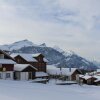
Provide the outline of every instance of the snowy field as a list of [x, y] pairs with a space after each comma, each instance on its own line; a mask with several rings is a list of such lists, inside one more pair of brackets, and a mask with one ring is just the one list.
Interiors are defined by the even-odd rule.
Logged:
[[73, 85], [56, 85], [53, 83], [52, 82], [48, 84], [35, 83], [31, 83], [27, 81], [24, 82], [20, 81], [12, 81], [4, 80], [0, 80], [0, 100], [100, 100], [100, 87], [95, 86], [91, 86], [83, 85], [85, 86]]

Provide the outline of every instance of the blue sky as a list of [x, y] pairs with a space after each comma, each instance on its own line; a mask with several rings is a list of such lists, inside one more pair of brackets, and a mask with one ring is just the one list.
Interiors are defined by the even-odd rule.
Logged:
[[100, 42], [100, 0], [0, 0], [0, 44], [11, 43], [20, 40], [24, 39], [28, 39], [32, 41], [37, 44], [39, 44], [45, 42], [48, 46], [52, 46], [57, 45], [67, 51], [67, 50], [71, 50], [91, 60], [96, 60], [100, 61], [100, 46], [99, 48]]

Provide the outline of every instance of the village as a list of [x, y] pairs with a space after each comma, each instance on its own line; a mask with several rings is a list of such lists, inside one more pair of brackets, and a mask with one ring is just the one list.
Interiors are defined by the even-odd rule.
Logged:
[[0, 100], [100, 100], [100, 41], [100, 0], [0, 0]]
[[52, 79], [56, 80], [56, 84], [59, 85], [66, 85], [77, 84], [81, 85], [85, 84], [90, 85], [100, 85], [100, 69], [96, 69], [98, 70], [88, 72], [88, 70], [86, 73], [82, 73], [82, 70], [77, 68], [63, 68], [63, 66], [59, 67], [59, 68], [55, 65], [48, 65], [48, 61], [43, 54], [39, 53], [34, 54], [16, 53], [14, 53], [10, 54], [9, 51], [4, 50], [0, 50], [0, 79], [3, 80], [13, 80], [28, 81], [32, 80], [32, 82], [42, 83], [46, 83], [50, 81]]

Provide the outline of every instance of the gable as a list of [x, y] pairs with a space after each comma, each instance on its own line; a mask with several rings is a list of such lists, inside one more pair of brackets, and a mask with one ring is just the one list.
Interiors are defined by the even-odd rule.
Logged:
[[73, 73], [72, 75], [75, 74], [82, 74], [81, 71], [80, 71], [76, 69]]
[[32, 72], [36, 71], [36, 69], [31, 67], [32, 66], [30, 66], [26, 67], [23, 71], [22, 69], [22, 72]]
[[42, 62], [44, 62], [44, 56], [41, 54], [36, 57], [34, 57], [37, 61]]
[[24, 58], [19, 55], [14, 58], [15, 59], [17, 63], [27, 63], [27, 62]]
[[30, 62], [37, 62], [37, 61], [33, 56], [32, 58], [32, 54], [25, 54], [21, 53], [23, 54], [17, 54], [16, 56], [10, 55], [14, 57], [14, 58], [18, 58], [19, 57], [25, 61]]
[[29, 64], [15, 64], [14, 67], [14, 71], [18, 71], [23, 72], [21, 71], [26, 72], [24, 71], [28, 72], [27, 71], [31, 72], [32, 71], [36, 71], [37, 69], [36, 68]]
[[12, 57], [16, 59], [20, 56], [22, 60], [23, 58], [24, 61], [31, 62], [47, 62], [49, 61], [45, 58], [43, 57], [45, 56], [40, 53], [33, 54], [21, 53], [12, 53], [11, 56]]
[[45, 56], [40, 53], [35, 53], [37, 54], [32, 54], [33, 57], [37, 57], [42, 56], [43, 57]]
[[4, 57], [3, 59], [10, 59], [14, 61], [15, 61], [11, 56], [4, 52], [5, 51], [0, 50], [0, 54], [5, 56]]

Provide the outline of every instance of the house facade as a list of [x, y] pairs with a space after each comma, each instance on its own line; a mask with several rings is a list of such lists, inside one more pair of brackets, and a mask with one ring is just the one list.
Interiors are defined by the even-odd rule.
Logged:
[[[9, 80], [28, 80], [33, 79], [37, 76], [36, 75], [37, 68], [34, 67], [30, 64], [17, 64], [16, 60], [9, 55], [10, 54], [3, 52], [5, 51], [0, 50], [0, 79]], [[36, 61], [35, 58], [34, 60]]]
[[15, 60], [18, 64], [30, 64], [36, 68], [37, 68], [37, 71], [40, 72], [46, 72], [47, 68], [46, 70], [47, 61], [42, 54], [38, 53], [39, 54], [25, 54], [21, 53], [23, 54], [17, 53], [19, 54], [11, 54], [11, 55]]
[[60, 77], [64, 78], [69, 81], [76, 81], [77, 79], [77, 75], [82, 73], [76, 68], [59, 68], [54, 65], [48, 65], [47, 68], [47, 72], [49, 75], [57, 78], [57, 77], [60, 78]]
[[31, 80], [35, 78], [36, 77], [36, 73], [37, 69], [31, 65], [29, 64], [15, 64], [14, 67], [14, 79], [17, 80]]
[[79, 75], [79, 82], [81, 79], [84, 84], [93, 85], [100, 85], [100, 69], [97, 69], [97, 71], [90, 72], [85, 74], [86, 75]]
[[4, 52], [5, 51], [0, 50], [0, 79], [9, 79], [13, 80], [14, 64], [16, 64], [16, 61], [15, 63], [14, 59]]
[[86, 75], [84, 76], [85, 75], [81, 76], [80, 75], [79, 82], [81, 79], [82, 83], [90, 85], [93, 85], [95, 80], [97, 80], [97, 78], [93, 76]]

